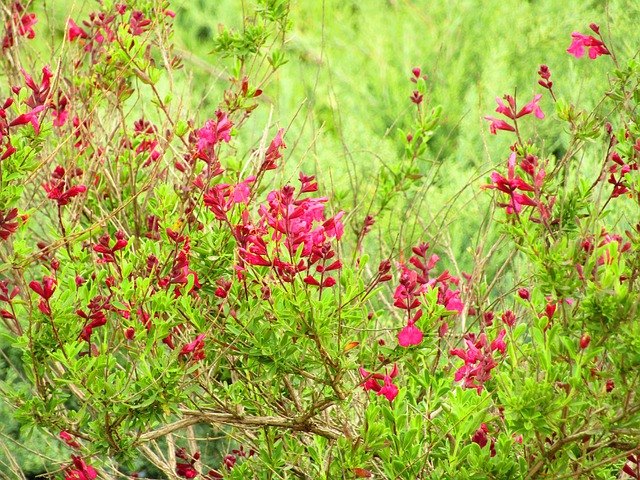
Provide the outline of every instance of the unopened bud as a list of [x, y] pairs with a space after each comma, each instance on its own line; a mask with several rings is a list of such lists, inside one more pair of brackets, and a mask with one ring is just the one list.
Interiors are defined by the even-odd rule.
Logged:
[[586, 333], [584, 333], [581, 338], [579, 344], [581, 349], [585, 349], [589, 346], [591, 339], [590, 335]]

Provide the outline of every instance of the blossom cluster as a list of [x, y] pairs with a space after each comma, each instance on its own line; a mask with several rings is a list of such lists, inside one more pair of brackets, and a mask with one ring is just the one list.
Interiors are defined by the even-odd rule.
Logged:
[[519, 110], [516, 108], [516, 101], [514, 97], [510, 95], [504, 95], [505, 104], [501, 98], [496, 96], [496, 101], [498, 105], [495, 112], [502, 114], [513, 122], [513, 124], [507, 121], [490, 116], [486, 116], [485, 119], [491, 122], [490, 127], [490, 132], [495, 135], [500, 130], [515, 132], [517, 127], [515, 123], [517, 119], [532, 113], [539, 119], [546, 118], [539, 105], [542, 95], [537, 93], [532, 100]]
[[[407, 325], [398, 333], [398, 343], [404, 347], [421, 344], [423, 337], [423, 332], [415, 325], [423, 314], [421, 307], [423, 294], [432, 289], [438, 289], [437, 304], [443, 306], [447, 311], [459, 313], [463, 311], [463, 304], [460, 298], [460, 290], [451, 286], [458, 287], [459, 279], [450, 275], [447, 269], [436, 277], [430, 277], [430, 271], [435, 268], [439, 260], [439, 256], [435, 254], [428, 255], [429, 243], [424, 243], [412, 248], [413, 255], [409, 259], [410, 266], [401, 265], [401, 273], [399, 283], [394, 294], [394, 306], [407, 311]], [[440, 328], [441, 337], [448, 330], [448, 326], [444, 320]], [[412, 314], [412, 310], [416, 311]]]
[[5, 26], [5, 34], [2, 41], [2, 50], [13, 47], [15, 44], [16, 35], [18, 35], [31, 39], [35, 38], [35, 32], [33, 27], [39, 21], [34, 13], [26, 13], [25, 8], [20, 1], [16, 1], [11, 4], [11, 17], [7, 22]]
[[598, 24], [593, 23], [589, 25], [593, 32], [600, 37], [600, 40], [592, 36], [581, 34], [577, 32], [572, 32], [572, 42], [570, 46], [566, 51], [578, 58], [584, 57], [585, 49], [588, 49], [588, 55], [591, 60], [596, 59], [598, 56], [611, 54], [604, 43], [600, 34], [600, 30]]
[[450, 355], [458, 357], [464, 361], [464, 365], [460, 366], [455, 375], [455, 381], [464, 380], [463, 388], [475, 388], [479, 395], [484, 387], [485, 382], [491, 378], [491, 371], [498, 365], [493, 356], [494, 352], [499, 351], [502, 355], [505, 351], [506, 347], [504, 340], [506, 333], [506, 329], [502, 329], [494, 340], [489, 342], [485, 333], [481, 333], [477, 338], [474, 333], [470, 333], [465, 336], [465, 341], [466, 349], [459, 348], [450, 350]]

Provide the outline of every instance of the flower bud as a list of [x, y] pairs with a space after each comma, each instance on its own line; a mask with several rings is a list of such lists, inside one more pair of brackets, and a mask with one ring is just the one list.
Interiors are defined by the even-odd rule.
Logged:
[[523, 288], [518, 290], [518, 296], [524, 300], [527, 301], [531, 300], [530, 299], [530, 292], [525, 288]]
[[581, 338], [579, 344], [581, 349], [585, 349], [589, 346], [591, 339], [590, 335], [586, 333], [584, 333]]

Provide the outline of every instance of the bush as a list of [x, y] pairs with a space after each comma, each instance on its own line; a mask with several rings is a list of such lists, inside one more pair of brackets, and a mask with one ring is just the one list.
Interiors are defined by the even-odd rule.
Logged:
[[[497, 114], [487, 116], [490, 132], [508, 138], [511, 146], [481, 189], [494, 196], [466, 274], [452, 275], [434, 248], [422, 240], [393, 258], [371, 237], [374, 224], [397, 204], [412, 218], [439, 172], [438, 163], [423, 167], [443, 109], [431, 104], [429, 78], [414, 67], [407, 82], [413, 114], [399, 135], [398, 157], [376, 175], [376, 196], [368, 207], [344, 212], [322, 192], [315, 175], [297, 171], [297, 180], [280, 183], [287, 151], [287, 131], [268, 125], [248, 153], [239, 147], [247, 125], [276, 70], [285, 64], [291, 6], [284, 0], [260, 1], [239, 29], [220, 28], [212, 54], [228, 67], [230, 81], [212, 118], [198, 119], [176, 90], [183, 63], [172, 44], [174, 12], [168, 6], [141, 0], [124, 5], [106, 1], [84, 18], [69, 21], [51, 51], [61, 51], [50, 65], [39, 65], [28, 44], [37, 34], [39, 18], [17, 2], [4, 15], [3, 63], [11, 89], [0, 111], [1, 190], [0, 195], [0, 315], [4, 321], [2, 395], [26, 433], [33, 427], [59, 441], [43, 462], [49, 474], [71, 480], [155, 475], [170, 478], [560, 478], [640, 478], [640, 379], [639, 304], [640, 244], [638, 160], [640, 146], [637, 111], [640, 62], [619, 60], [611, 43], [594, 23], [589, 34], [573, 33], [568, 53], [581, 62], [612, 62], [611, 81], [597, 106], [588, 112], [557, 95], [557, 73], [539, 65], [539, 91], [527, 104], [514, 94], [497, 97]], [[535, 134], [539, 122], [558, 122], [571, 138], [561, 156], [546, 149], [558, 141]], [[443, 226], [427, 231], [434, 238], [447, 233]], [[556, 105], [554, 119], [549, 112], [543, 100]], [[18, 476], [19, 461], [7, 466]]]

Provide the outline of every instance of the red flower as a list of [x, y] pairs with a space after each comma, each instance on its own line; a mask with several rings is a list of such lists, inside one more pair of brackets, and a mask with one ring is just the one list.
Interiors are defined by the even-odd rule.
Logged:
[[265, 158], [261, 166], [260, 171], [263, 171], [275, 169], [277, 165], [276, 161], [282, 157], [280, 150], [286, 148], [282, 135], [283, 135], [284, 129], [280, 129], [277, 133], [275, 138], [270, 144], [265, 154]]
[[[495, 111], [505, 116], [509, 119], [514, 120], [523, 116], [533, 113], [539, 120], [545, 117], [538, 104], [543, 95], [539, 94], [534, 96], [533, 100], [524, 106], [521, 110], [516, 113], [516, 105], [515, 98], [509, 95], [505, 95], [504, 98], [507, 102], [507, 105], [498, 96], [495, 101], [499, 104]], [[515, 131], [515, 127], [509, 123], [503, 120], [495, 118], [491, 116], [486, 116], [485, 119], [491, 122], [490, 131], [493, 135], [497, 134], [497, 130], [511, 131]]]
[[493, 351], [497, 350], [501, 352], [503, 355], [506, 349], [506, 345], [504, 341], [504, 338], [506, 334], [506, 329], [502, 329], [499, 333], [498, 337], [494, 340], [491, 343], [490, 349]]
[[9, 125], [10, 127], [13, 126], [24, 125], [30, 123], [33, 125], [36, 135], [38, 135], [40, 126], [37, 114], [44, 110], [45, 106], [41, 105], [34, 108], [29, 112], [20, 115], [13, 120]]
[[518, 290], [518, 296], [524, 300], [527, 301], [531, 300], [530, 299], [530, 294], [529, 290], [525, 288], [522, 288]]
[[450, 350], [450, 355], [459, 357], [466, 363], [457, 370], [454, 379], [457, 381], [464, 380], [463, 388], [475, 388], [479, 395], [484, 387], [484, 383], [491, 378], [491, 370], [497, 366], [497, 364], [493, 357], [493, 352], [497, 350], [504, 354], [506, 346], [503, 340], [506, 334], [506, 330], [502, 330], [494, 341], [489, 344], [485, 333], [481, 333], [478, 338], [472, 333], [465, 336], [466, 350], [460, 348], [456, 349]]
[[9, 236], [17, 231], [18, 222], [13, 222], [12, 220], [16, 219], [18, 215], [18, 211], [17, 208], [10, 209], [5, 215], [3, 210], [0, 210], [0, 238], [4, 240], [8, 240]]
[[485, 185], [481, 188], [496, 189], [508, 194], [511, 198], [509, 204], [498, 204], [506, 208], [507, 214], [519, 213], [524, 205], [533, 206], [537, 206], [535, 200], [526, 195], [521, 193], [517, 193], [517, 190], [526, 191], [535, 191], [534, 187], [525, 182], [521, 177], [515, 175], [516, 155], [514, 151], [511, 155], [508, 161], [508, 178], [506, 178], [496, 171], [491, 174], [492, 185]]
[[42, 285], [35, 281], [30, 282], [29, 287], [43, 299], [48, 300], [50, 299], [55, 290], [56, 280], [51, 277], [45, 276], [43, 279]]
[[515, 324], [516, 320], [516, 317], [513, 311], [509, 310], [508, 310], [501, 316], [502, 320], [507, 326], [511, 327]]
[[590, 335], [586, 333], [584, 333], [581, 337], [579, 344], [579, 345], [581, 349], [585, 349], [589, 346], [591, 339]]
[[68, 19], [67, 25], [68, 27], [68, 33], [69, 41], [73, 41], [79, 37], [83, 39], [89, 38], [86, 31], [75, 23], [72, 19]]
[[[482, 448], [487, 445], [489, 439], [487, 435], [488, 431], [486, 424], [481, 424], [481, 427], [476, 431], [472, 437], [472, 442], [478, 444]], [[495, 444], [495, 440], [491, 439], [490, 450], [492, 458], [496, 455]]]
[[[640, 479], [640, 456], [629, 455], [627, 458], [628, 462], [624, 466], [622, 471], [628, 474], [631, 478]], [[631, 465], [628, 463], [631, 462]], [[632, 465], [635, 464], [635, 466]]]
[[60, 437], [65, 443], [73, 448], [80, 448], [80, 446], [67, 431], [63, 431], [60, 433]]
[[148, 26], [152, 23], [150, 19], [146, 19], [143, 12], [139, 10], [134, 10], [131, 15], [130, 22], [130, 33], [135, 36], [140, 35], [146, 31]]
[[59, 206], [64, 206], [71, 202], [72, 198], [86, 191], [87, 189], [85, 185], [78, 185], [67, 188], [68, 181], [64, 178], [66, 174], [70, 178], [74, 176], [82, 175], [82, 170], [78, 169], [74, 171], [66, 172], [64, 168], [58, 165], [52, 174], [50, 183], [41, 184], [47, 193], [48, 198], [55, 200]]
[[89, 466], [80, 458], [72, 455], [72, 459], [74, 464], [75, 469], [70, 470], [69, 472], [65, 474], [65, 480], [93, 480], [97, 478], [97, 473], [93, 467]]
[[20, 2], [14, 2], [12, 8], [13, 18], [8, 21], [6, 25], [6, 33], [2, 43], [2, 48], [9, 48], [13, 46], [15, 42], [14, 25], [18, 26], [18, 34], [27, 37], [28, 39], [32, 39], [36, 36], [33, 27], [38, 21], [35, 14], [23, 14], [24, 8]]
[[[363, 384], [365, 391], [373, 390], [379, 395], [384, 395], [391, 403], [398, 393], [398, 387], [392, 383], [392, 379], [399, 373], [397, 367], [395, 364], [390, 373], [386, 374], [371, 374], [362, 367], [359, 368], [360, 373], [364, 378], [369, 377]], [[380, 385], [379, 380], [383, 380], [383, 385]]]
[[205, 358], [204, 349], [204, 342], [205, 334], [200, 334], [194, 341], [184, 346], [180, 351], [180, 355], [186, 355], [190, 353], [193, 353], [192, 359], [195, 361]]
[[490, 127], [490, 133], [496, 135], [498, 130], [511, 131], [515, 131], [514, 127], [503, 120], [497, 119], [493, 117], [489, 116], [483, 117], [491, 122]]
[[189, 479], [194, 479], [198, 474], [197, 470], [190, 464], [178, 462], [176, 465], [176, 473], [180, 476]]

